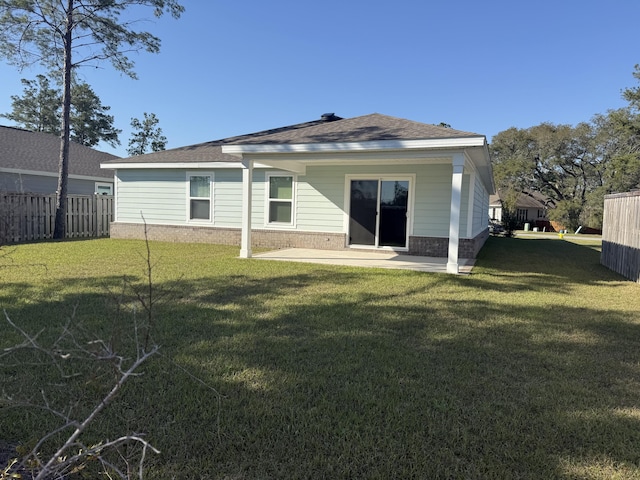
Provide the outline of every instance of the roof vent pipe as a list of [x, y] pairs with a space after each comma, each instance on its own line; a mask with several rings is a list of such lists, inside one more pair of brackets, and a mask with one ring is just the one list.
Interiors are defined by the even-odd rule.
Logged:
[[321, 120], [329, 122], [331, 121], [340, 120], [341, 118], [337, 116], [333, 113], [326, 113], [321, 115]]

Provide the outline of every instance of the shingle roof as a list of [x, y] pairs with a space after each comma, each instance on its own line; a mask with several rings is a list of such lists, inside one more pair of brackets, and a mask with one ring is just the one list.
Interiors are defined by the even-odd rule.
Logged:
[[478, 136], [477, 134], [441, 127], [374, 113], [369, 115], [320, 123], [303, 128], [283, 131], [257, 138], [251, 137], [235, 143], [242, 144], [297, 144], [320, 143], [338, 143], [395, 140], [409, 140], [469, 137]]
[[[548, 205], [553, 206], [553, 202], [549, 198], [538, 192], [527, 191], [519, 194], [516, 203], [516, 208], [533, 208], [544, 209]], [[501, 206], [502, 202], [499, 194], [490, 195], [489, 203], [490, 201], [490, 206]]]
[[[59, 164], [60, 140], [56, 135], [38, 132], [33, 132], [13, 127], [0, 126], [0, 168], [6, 168], [44, 172], [57, 173]], [[118, 159], [119, 157], [84, 146], [71, 141], [69, 156], [69, 174], [103, 178], [113, 180], [112, 171], [99, 168], [102, 162]]]
[[409, 140], [475, 137], [482, 135], [398, 118], [375, 113], [368, 115], [346, 119], [329, 114], [325, 115], [319, 120], [233, 137], [123, 159], [110, 163], [144, 163], [195, 162], [238, 162], [238, 157], [222, 153], [222, 145], [306, 144], [315, 143], [341, 143], [392, 140]]

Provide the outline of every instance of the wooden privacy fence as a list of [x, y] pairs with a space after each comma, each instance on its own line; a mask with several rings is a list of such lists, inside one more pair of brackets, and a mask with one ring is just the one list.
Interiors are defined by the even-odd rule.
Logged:
[[[17, 243], [49, 239], [53, 237], [55, 221], [55, 212], [56, 196], [8, 193], [0, 194], [0, 244]], [[77, 238], [104, 237], [109, 236], [109, 226], [113, 218], [113, 196], [97, 195], [68, 195], [67, 200], [66, 231], [66, 238]]]
[[634, 191], [628, 193], [605, 195], [604, 207], [601, 264], [629, 279], [640, 283], [640, 191]]

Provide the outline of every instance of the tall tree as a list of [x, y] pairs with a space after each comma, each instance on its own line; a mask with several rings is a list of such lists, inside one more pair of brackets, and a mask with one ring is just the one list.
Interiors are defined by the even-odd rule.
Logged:
[[594, 184], [587, 196], [587, 200], [582, 216], [583, 220], [589, 225], [601, 225], [603, 217], [604, 199], [605, 194], [625, 192], [633, 189], [640, 188], [640, 116], [630, 106], [594, 116], [592, 120], [592, 124], [596, 133], [595, 143], [601, 164], [599, 171], [600, 176]]
[[[623, 98], [629, 102], [629, 107], [637, 112], [640, 111], [640, 86], [636, 86], [634, 87], [630, 87], [623, 90]], [[635, 64], [633, 75], [636, 80], [640, 81], [640, 64]]]
[[71, 135], [71, 139], [83, 145], [91, 147], [97, 145], [100, 141], [104, 141], [113, 146], [120, 145], [118, 135], [121, 131], [113, 127], [114, 117], [105, 113], [110, 110], [110, 106], [103, 106], [99, 98], [87, 83], [81, 83], [72, 85], [72, 111], [70, 117]]
[[[48, 79], [43, 75], [38, 75], [36, 80], [21, 80], [25, 87], [22, 96], [11, 96], [12, 102], [12, 112], [1, 116], [13, 121], [21, 127], [34, 131], [60, 135], [62, 98], [60, 90], [51, 87]], [[70, 122], [71, 140], [90, 147], [97, 145], [100, 141], [104, 141], [113, 146], [119, 145], [118, 135], [121, 131], [113, 127], [114, 118], [106, 113], [111, 107], [103, 106], [99, 98], [87, 83], [72, 83], [71, 95], [72, 96]]]
[[601, 185], [602, 172], [602, 163], [595, 147], [595, 132], [592, 124], [582, 123], [575, 127], [545, 123], [525, 129], [513, 128], [500, 133], [493, 138], [491, 149], [497, 186], [502, 190], [515, 190], [519, 192], [529, 190], [541, 192], [555, 202], [556, 208], [549, 212], [552, 219], [560, 222], [571, 228], [575, 228], [579, 225], [581, 213], [587, 201], [588, 193], [593, 189]]
[[149, 151], [154, 152], [165, 150], [167, 139], [162, 133], [162, 129], [158, 126], [159, 120], [154, 113], [148, 114], [144, 111], [144, 119], [142, 122], [136, 118], [132, 118], [131, 123], [133, 130], [132, 136], [129, 142], [128, 153], [132, 156], [148, 153]]
[[174, 0], [0, 0], [0, 54], [20, 68], [36, 63], [43, 65], [59, 78], [62, 86], [62, 99], [61, 140], [54, 237], [59, 239], [65, 237], [65, 225], [70, 133], [71, 91], [73, 71], [82, 65], [94, 65], [106, 60], [110, 61], [114, 68], [135, 79], [134, 62], [127, 55], [142, 50], [157, 53], [160, 47], [160, 39], [148, 32], [134, 30], [135, 26], [140, 24], [139, 19], [127, 20], [120, 17], [128, 8], [151, 7], [156, 18], [167, 12], [177, 19], [185, 8]]
[[14, 122], [22, 127], [33, 131], [49, 133], [59, 135], [60, 131], [60, 123], [61, 95], [59, 89], [52, 88], [47, 77], [43, 75], [37, 75], [35, 80], [22, 79], [21, 81], [24, 86], [23, 96], [14, 95], [10, 97], [12, 102], [12, 112], [0, 115]]

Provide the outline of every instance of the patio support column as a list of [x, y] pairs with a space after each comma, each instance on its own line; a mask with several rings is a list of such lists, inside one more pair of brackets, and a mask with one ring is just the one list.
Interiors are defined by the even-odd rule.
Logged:
[[449, 237], [448, 254], [447, 273], [459, 274], [459, 249], [460, 227], [460, 210], [461, 204], [462, 182], [465, 159], [463, 153], [458, 154], [454, 154], [452, 161], [453, 168], [452, 181], [452, 187], [450, 213], [450, 220]]
[[253, 161], [242, 158], [242, 212], [241, 235], [241, 241], [240, 258], [251, 258], [252, 254], [251, 248], [252, 198]]

